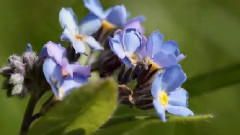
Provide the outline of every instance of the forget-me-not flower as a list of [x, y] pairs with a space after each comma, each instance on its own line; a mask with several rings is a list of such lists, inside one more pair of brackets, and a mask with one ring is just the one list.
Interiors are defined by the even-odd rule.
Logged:
[[45, 77], [47, 81], [50, 85], [55, 95], [60, 99], [61, 99], [67, 95], [70, 91], [81, 86], [82, 85], [87, 83], [88, 81], [88, 77], [90, 77], [90, 67], [86, 66], [82, 66], [78, 63], [69, 63], [66, 57], [66, 52], [65, 48], [58, 44], [52, 42], [48, 42], [42, 49], [41, 53], [41, 57], [45, 58], [43, 66], [43, 70]]
[[145, 31], [142, 25], [142, 22], [145, 21], [145, 17], [140, 15], [141, 16], [138, 16], [129, 20], [125, 25], [123, 30], [125, 30], [131, 28], [136, 28], [141, 35], [144, 35]]
[[149, 37], [147, 40], [145, 47], [144, 45], [143, 47], [140, 52], [139, 51], [141, 57], [148, 57], [149, 61], [149, 65], [150, 63], [152, 66], [153, 70], [157, 69], [171, 67], [169, 66], [175, 65], [180, 61], [186, 57], [182, 54], [180, 54], [180, 53], [177, 42], [173, 41], [167, 41], [163, 42], [163, 40], [164, 36], [158, 31], [154, 31]]
[[157, 75], [152, 85], [152, 87], [151, 92], [154, 98], [153, 100], [153, 104], [157, 112], [157, 113], [162, 120], [162, 121], [166, 121], [165, 116], [165, 110], [172, 114], [182, 116], [193, 116], [194, 114], [191, 110], [187, 108], [188, 104], [187, 99], [188, 101], [188, 95], [187, 91], [182, 88], [180, 88], [181, 84], [185, 82], [186, 78], [186, 76], [179, 65], [174, 65], [167, 68], [161, 73]]
[[115, 53], [114, 54], [118, 56], [126, 66], [131, 67], [136, 65], [139, 59], [137, 52], [141, 47], [142, 45], [142, 38], [137, 29], [133, 28], [130, 28], [123, 31], [120, 30], [116, 32], [113, 38], [109, 38], [109, 42], [111, 50]]
[[84, 4], [85, 7], [89, 9], [90, 12], [98, 17], [102, 22], [103, 29], [103, 33], [104, 33], [110, 29], [117, 27], [122, 27], [126, 24], [127, 16], [128, 16], [127, 13], [126, 9], [124, 5], [118, 5], [108, 9], [104, 11], [103, 8], [100, 3], [99, 0], [83, 0]]
[[61, 36], [61, 40], [71, 42], [76, 52], [77, 53], [81, 53], [86, 54], [85, 48], [85, 44], [87, 44], [91, 49], [96, 50], [101, 50], [103, 49], [101, 46], [91, 35], [96, 32], [101, 25], [101, 21], [95, 15], [91, 14], [88, 15], [84, 18], [83, 19], [79, 26], [78, 24], [77, 17], [71, 8], [62, 8], [59, 14], [59, 19], [61, 26], [63, 29], [62, 35]]

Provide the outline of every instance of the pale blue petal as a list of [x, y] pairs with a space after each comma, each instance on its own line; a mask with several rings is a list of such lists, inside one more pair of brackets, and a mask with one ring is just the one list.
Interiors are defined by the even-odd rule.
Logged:
[[85, 48], [85, 47], [84, 43], [80, 40], [76, 40], [72, 41], [72, 42], [74, 50], [75, 48], [76, 53], [80, 53], [85, 54], [86, 53]]
[[127, 14], [127, 13], [126, 9], [124, 5], [120, 5], [122, 6], [117, 6], [113, 7], [111, 11], [106, 18], [107, 21], [119, 27], [121, 27], [126, 24]]
[[178, 61], [179, 62], [186, 58], [186, 56], [182, 54], [178, 55], [177, 59]]
[[87, 36], [86, 38], [85, 36], [85, 41], [91, 49], [95, 50], [96, 51], [103, 50], [103, 48], [98, 41], [97, 41], [91, 36]]
[[72, 42], [74, 39], [74, 32], [73, 34], [70, 30], [69, 32], [69, 29], [65, 28], [62, 33], [61, 36], [61, 40], [64, 41]]
[[102, 23], [101, 19], [100, 19], [95, 15], [93, 13], [89, 13], [91, 14], [86, 15], [83, 19], [79, 27], [79, 33], [85, 35], [92, 35], [94, 33], [101, 27]]
[[136, 28], [141, 35], [144, 35], [145, 32], [143, 31], [145, 31], [144, 28], [143, 28], [141, 23], [144, 21], [145, 21], [145, 17], [143, 16], [138, 16], [128, 21], [124, 28], [124, 30], [130, 28]]
[[55, 80], [61, 81], [62, 77], [62, 73], [61, 70], [62, 68], [54, 62], [54, 60], [50, 58], [48, 58], [44, 60], [43, 67], [43, 72], [45, 77], [47, 81], [50, 85], [52, 90], [53, 90], [54, 94], [58, 95], [57, 94], [58, 92], [56, 86], [57, 85], [53, 82], [53, 78]]
[[188, 116], [193, 116], [194, 114], [191, 110], [185, 107], [180, 106], [176, 106], [168, 105], [167, 104], [166, 109], [169, 113], [171, 113], [175, 115], [187, 117]]
[[161, 89], [162, 91], [162, 85], [163, 73], [158, 73], [160, 74], [157, 74], [152, 84], [151, 92], [153, 97], [157, 98], [158, 97], [158, 93]]
[[162, 120], [164, 123], [166, 121], [165, 114], [165, 110], [156, 97], [153, 101], [153, 104], [156, 111], [158, 115]]
[[104, 16], [104, 12], [102, 7], [99, 1], [97, 0], [83, 0], [84, 4], [85, 7], [89, 9], [89, 11], [90, 11], [100, 18], [102, 19], [106, 16]]
[[[64, 78], [64, 79], [62, 83], [61, 84], [61, 85], [59, 89], [66, 91], [64, 92], [63, 97], [64, 97], [68, 94], [73, 90], [77, 88], [78, 88], [84, 84], [86, 84], [88, 81], [88, 79], [82, 76], [78, 76], [74, 75], [73, 78], [68, 78], [70, 77]], [[59, 94], [58, 96], [60, 96]]]
[[128, 52], [132, 54], [134, 54], [137, 50], [138, 49], [140, 48], [142, 43], [142, 39], [140, 35], [137, 30], [133, 28], [128, 28], [130, 29], [126, 29], [124, 32], [123, 39], [126, 50]]
[[67, 73], [69, 75], [72, 77], [73, 75], [73, 71], [71, 67], [67, 58], [65, 56], [62, 60], [61, 66]]
[[123, 59], [126, 55], [122, 44], [121, 39], [122, 32], [120, 31], [116, 33], [113, 38], [109, 38], [109, 44], [111, 49], [114, 53], [116, 55], [121, 59]]
[[167, 41], [163, 42], [163, 43], [161, 47], [161, 51], [165, 51], [163, 52], [170, 54], [177, 56], [179, 55], [178, 43], [174, 41]]
[[85, 77], [90, 77], [91, 76], [90, 72], [91, 68], [88, 66], [82, 66], [78, 63], [77, 62], [69, 65], [71, 66], [71, 67], [74, 73], [74, 74], [81, 75]]
[[66, 55], [66, 49], [59, 44], [57, 44], [53, 42], [50, 41], [46, 44], [45, 44], [41, 51], [41, 52], [40, 56], [43, 57], [50, 57], [54, 59], [58, 64], [61, 64], [63, 57], [67, 56]]
[[169, 93], [168, 98], [168, 103], [171, 105], [176, 106], [180, 106], [187, 107], [188, 105], [188, 100], [187, 102], [188, 98], [188, 93], [185, 89], [181, 88], [177, 88], [177, 89]]
[[153, 60], [157, 65], [161, 67], [166, 68], [173, 65], [176, 65], [178, 61], [176, 56], [172, 54], [168, 54], [164, 52], [161, 51], [159, 52], [158, 53], [154, 55]]
[[161, 51], [161, 48], [164, 36], [158, 31], [154, 31], [149, 37], [147, 41], [147, 52], [149, 57], [153, 58], [153, 56], [157, 53]]
[[26, 48], [26, 52], [32, 52], [32, 47], [30, 43], [28, 44], [27, 44]]
[[73, 32], [71, 33], [77, 32], [78, 26], [77, 21], [77, 17], [71, 8], [62, 8], [59, 14], [59, 19], [61, 26], [63, 29], [67, 29], [71, 32]]
[[186, 75], [181, 68], [181, 66], [179, 65], [174, 65], [170, 67], [165, 69], [163, 73], [162, 85], [162, 89], [163, 89], [169, 92], [174, 90], [181, 86], [185, 81], [186, 79]]
[[147, 52], [146, 47], [147, 38], [145, 36], [143, 37], [142, 38], [142, 44], [140, 48], [139, 47], [139, 51], [138, 49], [136, 53], [140, 59], [142, 59], [147, 56]]

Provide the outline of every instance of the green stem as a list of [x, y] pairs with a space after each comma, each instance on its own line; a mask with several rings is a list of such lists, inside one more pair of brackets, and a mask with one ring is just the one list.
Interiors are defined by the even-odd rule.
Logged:
[[35, 107], [39, 98], [37, 98], [39, 97], [35, 95], [31, 95], [31, 96], [28, 103], [27, 107], [25, 111], [24, 117], [22, 123], [20, 133], [20, 135], [24, 135], [28, 130], [31, 124], [32, 120], [32, 118], [34, 110]]
[[93, 56], [93, 50], [91, 49], [90, 53], [85, 64], [85, 65], [89, 65]]

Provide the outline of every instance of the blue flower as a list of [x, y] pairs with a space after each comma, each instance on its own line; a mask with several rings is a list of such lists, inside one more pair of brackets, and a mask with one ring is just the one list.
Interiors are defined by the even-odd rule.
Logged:
[[128, 21], [124, 27], [123, 31], [124, 30], [131, 28], [136, 28], [141, 35], [144, 35], [145, 31], [143, 27], [142, 26], [142, 22], [145, 21], [145, 17], [143, 16], [138, 16], [134, 18], [133, 18]]
[[149, 59], [149, 64], [152, 64], [152, 68], [154, 69], [165, 68], [175, 65], [180, 61], [186, 57], [182, 54], [180, 54], [180, 51], [179, 51], [177, 42], [173, 41], [167, 41], [163, 42], [163, 35], [158, 31], [154, 31], [149, 37], [147, 40], [146, 44], [142, 49], [140, 52], [140, 56], [143, 57], [148, 57]]
[[105, 11], [103, 9], [99, 1], [97, 0], [83, 0], [85, 7], [89, 9], [90, 10], [92, 14], [96, 15], [102, 22], [102, 27], [103, 25], [104, 31], [105, 31], [109, 29], [117, 27], [121, 27], [125, 25], [126, 23], [127, 16], [127, 12], [125, 6], [123, 5], [119, 5], [115, 6], [112, 8], [110, 8]]
[[123, 31], [120, 30], [116, 32], [113, 38], [109, 38], [109, 42], [111, 49], [114, 53], [114, 54], [118, 56], [126, 66], [131, 67], [136, 65], [138, 60], [139, 60], [139, 57], [137, 53], [140, 48], [141, 48], [142, 44], [142, 38], [140, 34], [138, 33], [137, 29], [131, 28], [130, 28]]
[[59, 14], [59, 19], [61, 26], [63, 29], [62, 35], [61, 36], [61, 40], [71, 42], [76, 52], [77, 53], [81, 53], [86, 54], [85, 48], [85, 44], [87, 44], [91, 49], [96, 50], [101, 50], [103, 49], [101, 46], [91, 35], [96, 32], [101, 25], [101, 21], [95, 15], [91, 14], [87, 15], [82, 21], [78, 26], [77, 17], [71, 8], [62, 8]]
[[79, 87], [88, 82], [88, 77], [90, 77], [90, 67], [86, 66], [82, 66], [78, 63], [69, 63], [66, 57], [66, 50], [60, 44], [56, 44], [52, 42], [48, 42], [42, 49], [41, 53], [41, 57], [45, 58], [43, 66], [43, 70], [45, 77], [47, 81], [50, 85], [55, 95], [60, 99], [61, 99], [67, 95], [68, 93], [74, 89]]
[[166, 121], [165, 116], [165, 110], [166, 110], [170, 113], [181, 116], [193, 116], [194, 114], [191, 110], [187, 108], [188, 104], [187, 99], [188, 101], [188, 95], [187, 91], [182, 88], [180, 88], [181, 84], [185, 82], [186, 78], [186, 76], [179, 65], [174, 65], [170, 67], [165, 69], [162, 73], [158, 74], [153, 82], [151, 92], [154, 98], [153, 100], [153, 104], [157, 112], [157, 113], [162, 120], [162, 121]]

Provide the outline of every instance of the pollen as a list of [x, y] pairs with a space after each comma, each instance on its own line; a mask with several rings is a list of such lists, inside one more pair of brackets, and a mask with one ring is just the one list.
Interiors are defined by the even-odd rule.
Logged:
[[158, 99], [160, 103], [164, 106], [166, 106], [168, 103], [168, 96], [166, 92], [162, 92], [158, 95]]
[[136, 64], [138, 60], [139, 60], [137, 55], [133, 54], [130, 54], [129, 56], [132, 64]]
[[66, 70], [66, 69], [63, 68], [62, 71], [62, 77], [66, 77], [68, 74]]
[[59, 89], [59, 98], [63, 98], [65, 91], [64, 89]]
[[149, 65], [152, 65], [151, 68], [150, 72], [151, 71], [152, 73], [152, 71], [160, 69], [160, 68], [157, 64], [150, 60], [149, 61]]
[[84, 38], [83, 35], [79, 34], [76, 34], [75, 37], [76, 40], [81, 40], [82, 42]]

